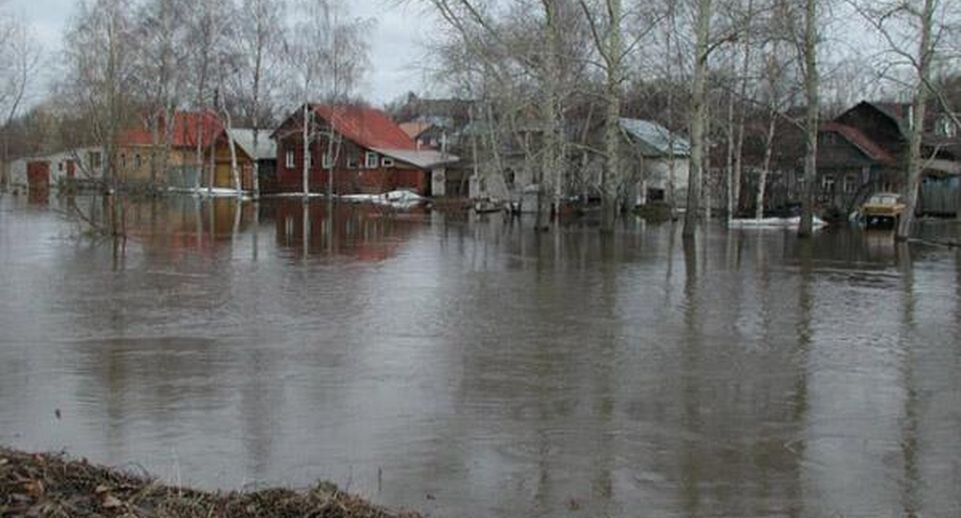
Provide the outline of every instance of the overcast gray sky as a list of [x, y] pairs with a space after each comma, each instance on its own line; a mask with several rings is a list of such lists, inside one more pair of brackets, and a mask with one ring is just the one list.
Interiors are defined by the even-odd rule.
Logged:
[[[374, 104], [381, 104], [409, 91], [424, 92], [426, 85], [422, 79], [423, 45], [424, 35], [429, 34], [431, 19], [422, 9], [391, 0], [351, 0], [350, 7], [352, 16], [377, 19], [377, 25], [368, 40], [371, 46], [371, 67], [361, 88], [361, 94]], [[61, 45], [61, 35], [68, 19], [74, 13], [76, 0], [7, 0], [7, 5], [14, 12], [22, 14], [35, 28], [45, 49], [53, 60]]]

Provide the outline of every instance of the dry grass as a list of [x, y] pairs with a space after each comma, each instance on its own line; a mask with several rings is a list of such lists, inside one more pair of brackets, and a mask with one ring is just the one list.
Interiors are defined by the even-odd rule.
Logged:
[[152, 518], [185, 517], [304, 517], [329, 518], [416, 518], [415, 513], [395, 513], [376, 507], [361, 499], [343, 492], [332, 484], [322, 483], [306, 491], [273, 488], [254, 492], [214, 493], [163, 485], [154, 480], [88, 463], [85, 459], [71, 460], [62, 455], [32, 454], [0, 448], [0, 516], [101, 517], [148, 517]]

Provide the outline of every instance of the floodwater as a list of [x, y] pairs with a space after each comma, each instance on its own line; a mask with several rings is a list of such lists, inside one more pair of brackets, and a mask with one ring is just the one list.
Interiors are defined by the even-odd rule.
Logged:
[[[127, 242], [93, 238], [80, 221], [100, 222], [102, 204], [94, 198], [31, 200], [0, 197], [0, 444], [33, 450], [61, 450], [105, 464], [149, 471], [168, 481], [211, 488], [253, 488], [279, 484], [303, 487], [324, 478], [390, 507], [418, 510], [438, 517], [671, 516], [961, 516], [961, 253], [927, 245], [895, 246], [886, 232], [831, 228], [804, 244], [785, 231], [726, 231], [708, 224], [695, 242], [684, 244], [677, 225], [628, 222], [610, 237], [583, 223], [537, 235], [526, 222], [412, 211], [395, 215], [377, 207], [280, 200], [253, 203], [183, 197], [126, 206]], [[948, 223], [927, 231], [956, 232]]]

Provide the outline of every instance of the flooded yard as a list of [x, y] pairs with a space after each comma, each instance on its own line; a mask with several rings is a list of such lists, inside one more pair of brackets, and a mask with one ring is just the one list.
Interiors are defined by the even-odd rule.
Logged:
[[[942, 247], [894, 244], [888, 231], [829, 228], [807, 243], [780, 229], [728, 231], [708, 223], [693, 244], [680, 240], [680, 225], [625, 222], [612, 237], [577, 222], [538, 235], [527, 221], [414, 211], [397, 213], [372, 205], [270, 200], [258, 203], [178, 197], [126, 206], [127, 241], [116, 243], [90, 235], [87, 224], [103, 220], [98, 198], [31, 200], [3, 195], [0, 199], [0, 444], [30, 450], [58, 450], [204, 488], [304, 487], [324, 478], [389, 507], [412, 509], [442, 517], [613, 516], [958, 516], [961, 503], [961, 252]], [[929, 232], [955, 232], [944, 222]]]

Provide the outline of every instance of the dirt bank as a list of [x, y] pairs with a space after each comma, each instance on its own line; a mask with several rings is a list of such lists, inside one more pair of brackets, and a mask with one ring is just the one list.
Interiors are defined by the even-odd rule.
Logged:
[[416, 513], [395, 513], [376, 507], [357, 497], [344, 493], [332, 484], [324, 483], [305, 491], [275, 488], [252, 492], [217, 493], [167, 486], [149, 478], [91, 464], [84, 459], [72, 460], [63, 455], [33, 454], [0, 448], [0, 516], [41, 516], [62, 517], [95, 516], [128, 516], [157, 518], [180, 517], [297, 517], [306, 516], [320, 518], [416, 518]]

